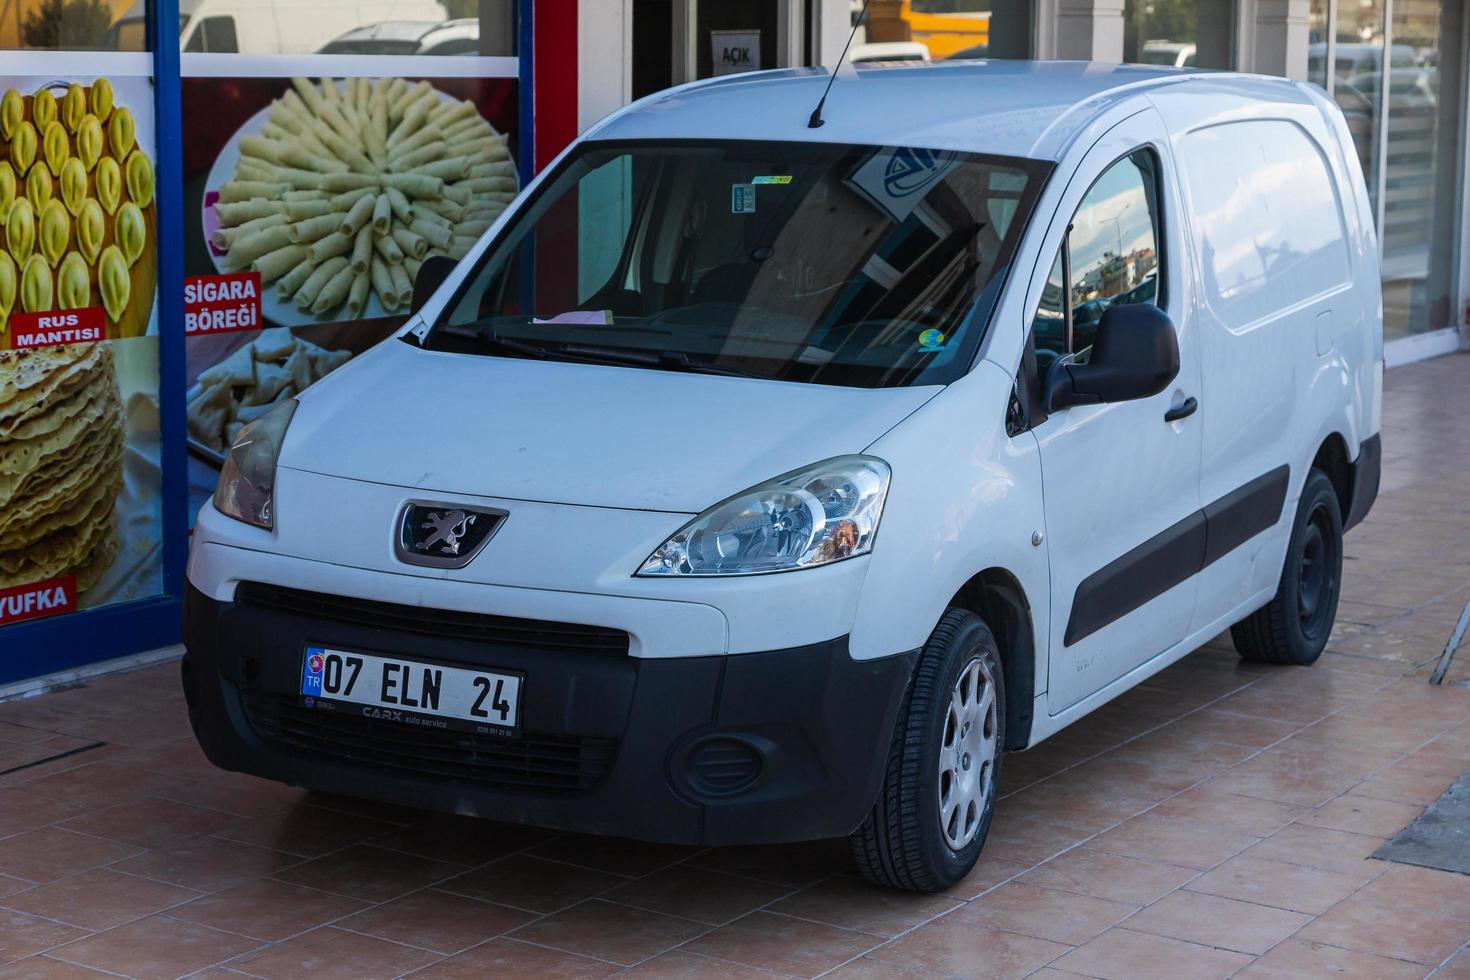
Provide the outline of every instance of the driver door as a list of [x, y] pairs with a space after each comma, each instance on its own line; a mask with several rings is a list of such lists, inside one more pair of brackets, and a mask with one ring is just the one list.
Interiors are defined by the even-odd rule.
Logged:
[[1071, 707], [1183, 640], [1191, 621], [1204, 532], [1200, 503], [1201, 428], [1198, 413], [1188, 414], [1186, 403], [1200, 392], [1199, 340], [1195, 337], [1176, 187], [1166, 133], [1152, 109], [1129, 118], [1098, 140], [1070, 184], [1052, 234], [1059, 240], [1044, 265], [1032, 333], [1043, 391], [1048, 365], [1060, 355], [1086, 361], [1104, 311], [1120, 303], [1152, 303], [1163, 307], [1176, 325], [1180, 358], [1180, 373], [1160, 394], [1121, 403], [1072, 405], [1055, 411], [1033, 428], [1042, 461], [1046, 529], [1052, 577], [1048, 706], [1052, 715]]

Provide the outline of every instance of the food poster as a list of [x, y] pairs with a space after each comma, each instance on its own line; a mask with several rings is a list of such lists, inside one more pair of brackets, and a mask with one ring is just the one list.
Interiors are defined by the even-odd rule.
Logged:
[[239, 428], [392, 333], [405, 320], [418, 267], [429, 255], [463, 256], [517, 194], [515, 78], [244, 78], [190, 77], [183, 80], [187, 384], [191, 516], [212, 492], [224, 453]]
[[161, 497], [156, 320], [156, 224], [152, 82], [147, 77], [0, 77], [0, 435], [0, 630], [13, 623], [162, 594]]

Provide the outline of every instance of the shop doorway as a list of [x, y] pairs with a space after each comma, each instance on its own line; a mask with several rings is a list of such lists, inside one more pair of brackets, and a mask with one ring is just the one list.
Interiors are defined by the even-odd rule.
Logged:
[[686, 81], [757, 70], [809, 64], [808, 37], [819, 0], [633, 0], [633, 45], [632, 94], [635, 99]]

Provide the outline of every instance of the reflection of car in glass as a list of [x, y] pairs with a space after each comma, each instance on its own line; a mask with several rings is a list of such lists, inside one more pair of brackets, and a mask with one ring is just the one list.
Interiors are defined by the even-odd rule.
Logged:
[[479, 21], [472, 17], [443, 22], [393, 21], [369, 25], [352, 30], [326, 44], [319, 53], [326, 54], [358, 54], [473, 55], [479, 53]]
[[848, 59], [854, 63], [882, 61], [886, 62], [901, 61], [918, 61], [927, 62], [931, 60], [929, 49], [921, 42], [879, 42], [854, 45]]
[[[365, 0], [180, 0], [180, 42], [183, 52], [248, 53], [311, 53], [343, 33], [387, 18], [429, 21], [442, 25], [448, 15], [439, 0], [391, 0], [387, 3], [370, 3]], [[118, 50], [144, 50], [145, 37], [143, 0], [137, 0], [110, 28], [102, 47]]]
[[1183, 67], [1193, 67], [1196, 62], [1197, 46], [1193, 43], [1176, 42], [1167, 40], [1148, 40], [1141, 45], [1138, 62], [1144, 64]]
[[[240, 429], [193, 534], [186, 599], [183, 680], [198, 741], [216, 765], [312, 788], [526, 824], [698, 846], [850, 837], [857, 868], [872, 880], [921, 891], [944, 890], [969, 874], [991, 827], [1004, 759], [1082, 719], [1229, 628], [1246, 660], [1306, 666], [1322, 654], [1337, 613], [1344, 530], [1365, 515], [1377, 491], [1382, 383], [1381, 283], [1370, 207], [1338, 109], [1306, 83], [1168, 68], [1015, 62], [904, 66], [836, 78], [807, 68], [701, 81], [641, 101], [588, 128], [459, 262], [426, 260], [402, 331]], [[817, 129], [809, 115], [834, 81]]]

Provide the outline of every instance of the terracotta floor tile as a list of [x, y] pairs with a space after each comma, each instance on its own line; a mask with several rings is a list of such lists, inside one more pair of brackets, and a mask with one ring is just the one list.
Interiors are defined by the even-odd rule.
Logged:
[[700, 848], [651, 843], [610, 837], [577, 834], [553, 838], [529, 849], [531, 855], [608, 873], [634, 877], [644, 875], [679, 862], [699, 853]]
[[621, 877], [517, 854], [492, 863], [441, 883], [438, 887], [442, 890], [544, 914], [552, 913], [604, 892], [628, 880]]
[[73, 873], [109, 864], [138, 853], [140, 849], [134, 846], [77, 833], [57, 827], [47, 827], [0, 839], [0, 872], [37, 882], [48, 882]]
[[86, 931], [35, 916], [0, 908], [0, 964], [6, 964], [26, 958], [87, 935]]
[[1348, 742], [1325, 742], [1308, 738], [1293, 737], [1262, 752], [1258, 758], [1260, 764], [1297, 771], [1304, 770], [1330, 770], [1363, 779], [1398, 760], [1402, 754], [1399, 750]]
[[1002, 857], [990, 857], [988, 843], [975, 866], [961, 881], [942, 893], [947, 897], [965, 901], [975, 898], [1023, 874], [1035, 865], [1028, 863], [1012, 863]]
[[512, 938], [628, 966], [674, 948], [709, 930], [704, 924], [594, 899], [538, 920], [515, 931]]
[[86, 808], [81, 804], [62, 801], [39, 795], [30, 790], [13, 788], [0, 788], [0, 837], [6, 836], [46, 826], [82, 812]]
[[453, 876], [463, 870], [460, 866], [378, 848], [368, 844], [359, 844], [278, 872], [272, 876], [279, 880], [299, 884], [369, 902], [383, 902]]
[[72, 943], [51, 952], [55, 958], [144, 980], [173, 980], [249, 951], [260, 945], [256, 940], [163, 915], [154, 915]]
[[1198, 771], [1202, 774], [1219, 771], [1241, 761], [1253, 752], [1252, 748], [1171, 731], [1169, 727], [1131, 741], [1110, 753], [1121, 760]]
[[1292, 939], [1279, 945], [1236, 975], [1239, 980], [1342, 980], [1346, 978], [1360, 978], [1366, 980], [1421, 980], [1426, 972], [1423, 966], [1337, 947]]
[[1217, 791], [1264, 799], [1306, 807], [1314, 807], [1351, 788], [1359, 782], [1358, 777], [1324, 770], [1311, 770], [1274, 765], [1258, 756], [1210, 779], [1206, 786]]
[[423, 819], [427, 811], [366, 798], [315, 792], [311, 792], [304, 799], [304, 804], [328, 810], [337, 813], [343, 813], [402, 826], [413, 824]]
[[1373, 904], [1386, 909], [1412, 909], [1443, 915], [1450, 915], [1470, 921], [1470, 876], [1440, 870], [1403, 865], [1394, 865], [1355, 894], [1353, 899]]
[[117, 870], [205, 892], [217, 891], [247, 880], [267, 875], [300, 862], [301, 858], [267, 849], [211, 837], [194, 837], [181, 842], [147, 852], [112, 865]]
[[1089, 842], [1089, 847], [1131, 857], [1200, 870], [1212, 867], [1256, 842], [1256, 838], [1185, 818], [1159, 816], [1149, 813], [1132, 819]]
[[392, 832], [399, 825], [306, 805], [263, 816], [232, 821], [213, 833], [217, 836], [305, 857], [315, 857]]
[[114, 977], [115, 975], [68, 963], [43, 955], [20, 960], [7, 966], [0, 966], [0, 980], [90, 980], [97, 978]]
[[1382, 838], [1293, 823], [1243, 852], [1244, 857], [1279, 861], [1348, 874], [1371, 876], [1380, 870], [1367, 865], [1367, 859], [1385, 842]]
[[133, 766], [126, 766], [104, 761], [85, 764], [54, 774], [26, 781], [19, 785], [38, 795], [93, 806], [107, 805], [153, 793], [160, 790], [180, 785], [184, 781], [174, 776]]
[[218, 775], [221, 771], [207, 759], [194, 736], [184, 738], [146, 748], [132, 748], [114, 757], [111, 761], [124, 765], [129, 765], [165, 773], [188, 781], [203, 780]]
[[527, 912], [427, 888], [337, 921], [337, 927], [446, 954], [456, 953], [529, 922], [534, 916]]
[[1069, 946], [1000, 930], [972, 920], [961, 920], [952, 915], [927, 924], [912, 932], [873, 951], [870, 956], [885, 962], [969, 980], [1007, 980], [1026, 976], [1070, 950]]
[[1137, 906], [1014, 882], [1009, 882], [977, 899], [952, 915], [1032, 937], [1070, 945], [1079, 945], [1135, 912]]
[[1357, 785], [1354, 790], [1355, 794], [1380, 799], [1422, 806], [1426, 806], [1439, 798], [1454, 780], [1454, 776], [1429, 775], [1407, 770], [1396, 770], [1392, 766]]
[[161, 791], [156, 794], [165, 798], [240, 816], [255, 818], [269, 813], [280, 812], [301, 804], [305, 797], [305, 791], [285, 784], [238, 773], [221, 773], [200, 781]]
[[167, 846], [198, 835], [210, 833], [230, 823], [234, 818], [220, 812], [153, 797], [145, 797], [77, 816], [61, 823], [66, 828], [143, 847]]
[[80, 927], [95, 930], [107, 929], [185, 901], [198, 895], [194, 891], [122, 874], [106, 869], [95, 869], [9, 896], [4, 901], [8, 907]]
[[1141, 860], [1083, 847], [1069, 851], [1026, 873], [1018, 879], [1021, 883], [1058, 889], [1088, 896], [1139, 906], [1147, 905], [1193, 878], [1197, 872], [1170, 865]]
[[679, 950], [675, 950], [660, 955], [625, 972], [622, 976], [667, 980], [769, 980], [776, 974], [741, 964], [722, 961]]
[[1170, 724], [1162, 731], [1181, 737], [1198, 737], [1254, 749], [1263, 748], [1290, 736], [1300, 728], [1298, 724], [1281, 720], [1243, 716], [1211, 707], [1194, 712]]
[[1028, 812], [1007, 800], [1001, 800], [997, 808], [998, 819], [1004, 808], [1006, 820], [993, 823], [981, 857], [982, 862], [987, 858], [1010, 864], [1032, 867], [1078, 845], [1091, 836], [1089, 832], [1046, 822], [1044, 814]]
[[1380, 907], [1348, 899], [1304, 928], [1297, 936], [1302, 940], [1323, 943], [1396, 959], [1410, 960], [1431, 966], [1438, 965], [1470, 940], [1470, 922], [1440, 916], [1412, 909], [1395, 909], [1390, 916]]
[[1150, 812], [1161, 817], [1180, 817], [1254, 837], [1265, 837], [1308, 812], [1307, 808], [1291, 804], [1237, 795], [1217, 790], [1208, 784], [1186, 791], [1164, 802]]
[[21, 744], [43, 741], [55, 737], [55, 733], [44, 729], [19, 725], [4, 721], [0, 721], [0, 741]]
[[1321, 914], [1351, 894], [1368, 880], [1369, 875], [1347, 875], [1273, 861], [1262, 861], [1245, 857], [1236, 857], [1185, 886], [1188, 890], [1300, 912]]
[[366, 908], [364, 903], [340, 896], [269, 879], [260, 879], [193, 900], [169, 910], [171, 916], [269, 941], [277, 941], [347, 916]]
[[554, 832], [469, 817], [440, 814], [430, 814], [422, 821], [387, 833], [372, 840], [374, 845], [468, 866], [475, 866], [525, 849], [546, 840]]
[[1169, 895], [1125, 921], [1123, 925], [1128, 929], [1243, 953], [1261, 954], [1313, 919], [1309, 915], [1182, 890]]
[[771, 911], [889, 938], [906, 931], [928, 920], [960, 907], [961, 902], [942, 896], [922, 895], [874, 885], [855, 877], [837, 876], [803, 890], [770, 906]]
[[[936, 974], [930, 971], [887, 962], [874, 958], [872, 953], [853, 960], [824, 975], [824, 980], [934, 980]], [[1038, 942], [1024, 937], [1012, 937], [1030, 942]], [[994, 931], [1000, 936], [1011, 935]], [[1042, 976], [1033, 972], [1032, 977]]]
[[617, 965], [508, 939], [495, 939], [451, 958], [444, 959], [413, 975], [413, 980], [483, 980], [494, 977], [513, 978], [517, 980], [589, 980], [608, 976], [621, 970]]
[[1470, 949], [1461, 952], [1442, 966], [1433, 976], [1437, 980], [1470, 980]]
[[803, 977], [813, 977], [873, 948], [881, 941], [869, 935], [767, 912], [756, 912], [693, 940], [684, 947], [687, 951]]
[[1021, 820], [1040, 820], [1079, 832], [1081, 837], [1093, 834], [1119, 823], [1146, 810], [1153, 801], [1127, 794], [1127, 785], [1118, 784], [1111, 789], [1097, 790], [1081, 794], [1060, 781], [1063, 775], [1042, 781], [1000, 801], [995, 816], [996, 825], [1006, 827]]
[[613, 889], [602, 896], [605, 900], [638, 908], [680, 916], [715, 926], [722, 925], [790, 894], [792, 890], [786, 887], [684, 865], [677, 865]]
[[1424, 807], [1361, 796], [1350, 792], [1329, 801], [1297, 818], [1297, 822], [1302, 824], [1385, 838], [1393, 837], [1423, 812]]
[[1055, 965], [1059, 969], [1105, 980], [1175, 980], [1182, 977], [1198, 978], [1225, 977], [1251, 962], [1249, 955], [1204, 946], [1115, 927], [1057, 960]]
[[803, 887], [834, 874], [852, 869], [852, 862], [846, 841], [814, 841], [786, 845], [729, 847], [712, 849], [689, 860], [691, 865], [739, 875], [793, 888]]
[[438, 954], [330, 927], [323, 927], [247, 955], [231, 962], [230, 967], [269, 980], [295, 980], [307, 976], [319, 980], [388, 980], [442, 959]]
[[11, 894], [34, 887], [34, 882], [6, 875], [0, 873], [0, 900]]

